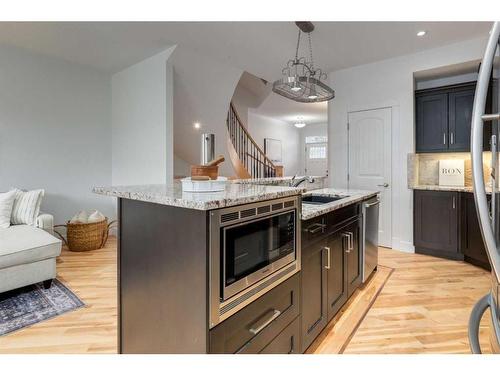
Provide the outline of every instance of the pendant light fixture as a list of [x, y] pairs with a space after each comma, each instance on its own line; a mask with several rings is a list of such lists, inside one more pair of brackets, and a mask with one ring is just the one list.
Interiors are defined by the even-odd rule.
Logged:
[[[323, 82], [327, 77], [326, 73], [323, 73], [321, 69], [315, 69], [312, 51], [311, 33], [314, 29], [314, 25], [310, 22], [295, 22], [299, 29], [295, 57], [288, 61], [287, 65], [282, 70], [283, 77], [273, 83], [273, 92], [295, 101], [299, 102], [310, 103], [327, 101], [333, 99], [335, 95], [335, 91]], [[308, 35], [309, 56], [309, 61], [304, 57], [299, 57], [299, 50], [302, 32]]]

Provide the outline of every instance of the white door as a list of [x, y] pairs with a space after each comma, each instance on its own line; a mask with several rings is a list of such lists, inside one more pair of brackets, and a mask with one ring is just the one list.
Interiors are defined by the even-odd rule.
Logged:
[[312, 143], [306, 144], [305, 153], [305, 171], [306, 175], [313, 176], [328, 176], [327, 148], [328, 150], [327, 143]]
[[391, 247], [392, 240], [391, 199], [391, 125], [392, 111], [390, 107], [370, 110], [352, 112], [348, 113], [348, 185], [350, 189], [376, 190], [380, 191], [379, 242], [379, 246]]

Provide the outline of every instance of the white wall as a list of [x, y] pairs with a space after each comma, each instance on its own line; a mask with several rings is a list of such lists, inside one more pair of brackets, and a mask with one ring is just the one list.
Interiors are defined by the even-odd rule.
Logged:
[[328, 123], [318, 123], [316, 124], [307, 124], [306, 127], [300, 129], [300, 155], [299, 166], [300, 174], [305, 174], [305, 138], [308, 136], [328, 136]]
[[[233, 176], [235, 173], [230, 161], [226, 146], [227, 136], [226, 119], [229, 106], [234, 90], [243, 71], [233, 67], [221, 61], [217, 61], [181, 46], [177, 46], [171, 58], [174, 74], [174, 151], [179, 160], [192, 164], [199, 164], [201, 155], [200, 145], [202, 133], [214, 133], [216, 137], [216, 155], [223, 154], [227, 161], [220, 167], [220, 174], [224, 176]], [[201, 129], [195, 129], [193, 124], [198, 121], [201, 125]], [[174, 168], [178, 171], [182, 169], [182, 165]]]
[[98, 209], [110, 217], [115, 216], [113, 199], [96, 195], [91, 192], [92, 187], [111, 184], [111, 167], [110, 84], [109, 76], [83, 66], [8, 46], [0, 46], [0, 192], [13, 187], [28, 189], [43, 188], [47, 191], [42, 204], [42, 210], [54, 214], [56, 223], [63, 223], [79, 210]]
[[175, 47], [167, 50], [130, 67], [112, 76], [112, 185], [155, 184], [168, 183], [172, 182], [174, 172], [173, 165], [174, 161], [173, 152], [173, 73], [172, 66], [168, 61]]
[[264, 150], [264, 138], [270, 138], [280, 140], [282, 141], [282, 150], [283, 162], [281, 163], [284, 167], [284, 174], [287, 176], [292, 176], [295, 174], [300, 174], [300, 131], [292, 125], [276, 119], [256, 114], [250, 111], [248, 115], [248, 130], [261, 149]]
[[390, 106], [393, 110], [392, 128], [392, 195], [392, 232], [393, 238], [392, 243], [394, 248], [413, 252], [412, 191], [407, 188], [407, 170], [406, 162], [407, 154], [414, 150], [414, 81], [413, 72], [475, 60], [482, 58], [486, 40], [481, 38], [401, 57], [333, 72], [329, 74], [330, 83], [336, 91], [336, 97], [329, 104], [329, 156], [330, 186], [345, 187], [347, 183], [347, 113], [352, 111]]

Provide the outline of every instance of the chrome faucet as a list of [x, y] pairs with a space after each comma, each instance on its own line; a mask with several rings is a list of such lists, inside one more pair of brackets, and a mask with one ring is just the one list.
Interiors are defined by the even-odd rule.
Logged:
[[301, 184], [306, 181], [310, 183], [314, 183], [315, 181], [313, 177], [306, 176], [296, 180], [297, 176], [298, 175], [294, 175], [291, 180], [289, 185], [292, 187], [297, 187]]

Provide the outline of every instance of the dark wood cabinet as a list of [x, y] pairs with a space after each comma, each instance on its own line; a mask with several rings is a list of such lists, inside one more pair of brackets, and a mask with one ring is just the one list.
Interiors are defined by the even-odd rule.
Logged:
[[361, 221], [357, 220], [344, 229], [351, 237], [350, 240], [350, 247], [347, 243], [347, 263], [346, 267], [347, 279], [347, 287], [348, 297], [350, 297], [359, 286], [362, 280], [361, 261], [361, 250], [360, 241]]
[[[466, 261], [486, 269], [491, 270], [484, 243], [482, 237], [479, 222], [476, 211], [474, 197], [472, 193], [461, 193], [460, 206], [460, 250]], [[487, 199], [491, 199], [490, 195]]]
[[352, 294], [361, 283], [361, 255], [360, 238], [361, 220], [359, 216], [359, 206], [355, 204], [307, 222], [303, 223], [301, 278], [302, 276], [301, 303], [301, 333], [302, 351], [306, 350], [328, 323], [338, 312]]
[[457, 89], [449, 92], [448, 97], [449, 121], [448, 138], [450, 151], [469, 151], [470, 149], [471, 126], [473, 102], [474, 102], [475, 86], [462, 89]]
[[417, 252], [434, 255], [439, 255], [455, 259], [459, 259], [458, 246], [458, 193], [445, 191], [424, 191], [416, 190], [414, 193], [414, 244]]
[[305, 350], [325, 327], [328, 322], [327, 287], [327, 276], [326, 261], [327, 257], [326, 246], [326, 241], [321, 241], [302, 249], [302, 311], [301, 315], [302, 321], [302, 344]]
[[[470, 144], [471, 122], [473, 105], [476, 83], [472, 82], [457, 85], [417, 91], [415, 95], [415, 101], [416, 127], [415, 131], [416, 141], [416, 152], [447, 152], [470, 151]], [[485, 127], [483, 136], [485, 149], [489, 149], [489, 140], [491, 136], [491, 127]], [[486, 113], [490, 113], [491, 107], [491, 94], [487, 98]]]
[[417, 152], [432, 152], [441, 151], [447, 149], [448, 143], [448, 99], [446, 93], [423, 93], [416, 96], [416, 148]]
[[414, 243], [416, 252], [425, 254], [466, 261], [486, 269], [491, 270], [482, 236], [476, 211], [473, 193], [459, 192], [414, 190]]
[[329, 258], [327, 261], [327, 265], [329, 268], [327, 273], [328, 307], [328, 320], [333, 318], [348, 299], [347, 274], [347, 234], [342, 228], [328, 237], [327, 242], [327, 258], [329, 254]]

